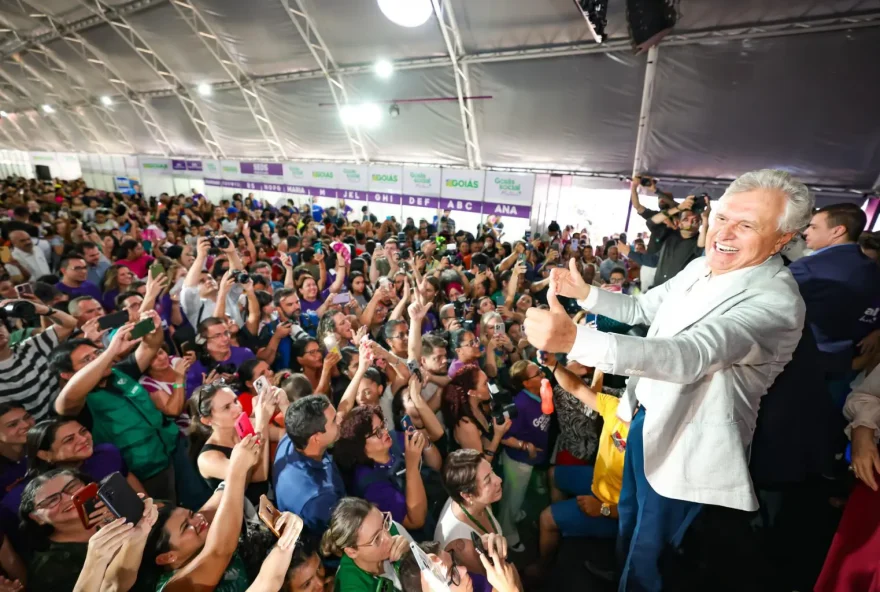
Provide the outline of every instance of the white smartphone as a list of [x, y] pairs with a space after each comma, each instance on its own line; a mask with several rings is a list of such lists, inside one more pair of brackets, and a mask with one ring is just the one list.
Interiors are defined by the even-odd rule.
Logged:
[[269, 388], [269, 381], [265, 376], [261, 376], [255, 380], [253, 384], [254, 388], [258, 395], [264, 393]]
[[430, 592], [449, 592], [450, 589], [447, 583], [446, 575], [440, 565], [436, 563], [419, 547], [417, 543], [411, 542], [410, 547], [419, 568], [429, 585]]
[[447, 243], [446, 246], [446, 250], [454, 252], [457, 251], [457, 245], [453, 243]]
[[333, 304], [348, 304], [351, 300], [351, 296], [350, 292], [342, 292], [335, 295], [332, 301]]

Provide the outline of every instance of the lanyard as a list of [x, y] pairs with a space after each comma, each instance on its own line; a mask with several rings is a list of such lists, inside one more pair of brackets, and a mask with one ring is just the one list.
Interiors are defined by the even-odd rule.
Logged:
[[[467, 509], [462, 505], [458, 505], [461, 509], [470, 520], [481, 529], [484, 534], [489, 534], [489, 531], [484, 527], [482, 523], [469, 513]], [[490, 514], [486, 514], [489, 519], [489, 523], [494, 533], [498, 535], [498, 530], [497, 530]]]

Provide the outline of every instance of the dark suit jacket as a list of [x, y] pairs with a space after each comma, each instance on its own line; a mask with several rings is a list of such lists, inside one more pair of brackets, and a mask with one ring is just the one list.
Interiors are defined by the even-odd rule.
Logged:
[[794, 262], [789, 267], [797, 282], [802, 296], [806, 304], [806, 320], [812, 330], [826, 372], [844, 372], [850, 370], [858, 342], [880, 325], [880, 266], [862, 254], [858, 244], [845, 244], [824, 249]]

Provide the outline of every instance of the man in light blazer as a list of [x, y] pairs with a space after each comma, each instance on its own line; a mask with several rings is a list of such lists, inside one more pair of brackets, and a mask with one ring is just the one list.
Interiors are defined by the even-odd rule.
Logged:
[[[620, 584], [620, 591], [661, 591], [664, 586], [658, 564], [661, 554], [679, 545], [690, 525], [706, 504], [750, 512], [759, 508], [748, 470], [749, 449], [762, 397], [789, 360], [801, 337], [806, 307], [791, 273], [784, 267], [779, 251], [810, 219], [814, 201], [807, 188], [783, 171], [761, 170], [744, 174], [733, 182], [715, 207], [706, 238], [706, 256], [694, 261], [670, 281], [642, 295], [634, 297], [590, 288], [574, 270], [554, 269], [548, 296], [550, 310], [529, 309], [524, 328], [530, 343], [542, 351], [568, 354], [570, 358], [608, 373], [630, 376], [617, 416], [631, 423], [627, 444], [623, 487], [619, 504], [620, 525], [619, 548], [625, 557]], [[558, 303], [557, 294], [577, 299], [583, 308], [631, 325], [651, 325], [646, 338], [597, 332], [585, 326], [576, 326]]]

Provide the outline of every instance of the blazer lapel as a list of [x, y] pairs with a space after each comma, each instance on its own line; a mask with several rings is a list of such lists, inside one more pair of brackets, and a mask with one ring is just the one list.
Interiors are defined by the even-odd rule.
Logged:
[[[683, 290], [675, 294], [670, 294], [668, 298], [675, 298], [675, 303], [669, 312], [673, 313], [672, 318], [664, 319], [657, 332], [658, 337], [671, 336], [684, 330], [707, 315], [727, 301], [737, 296], [755, 283], [774, 276], [783, 265], [782, 259], [777, 255], [757, 266], [710, 278], [707, 285], [701, 285], [706, 281], [704, 273], [700, 273], [682, 286]], [[692, 290], [698, 292], [698, 298], [689, 297]]]

